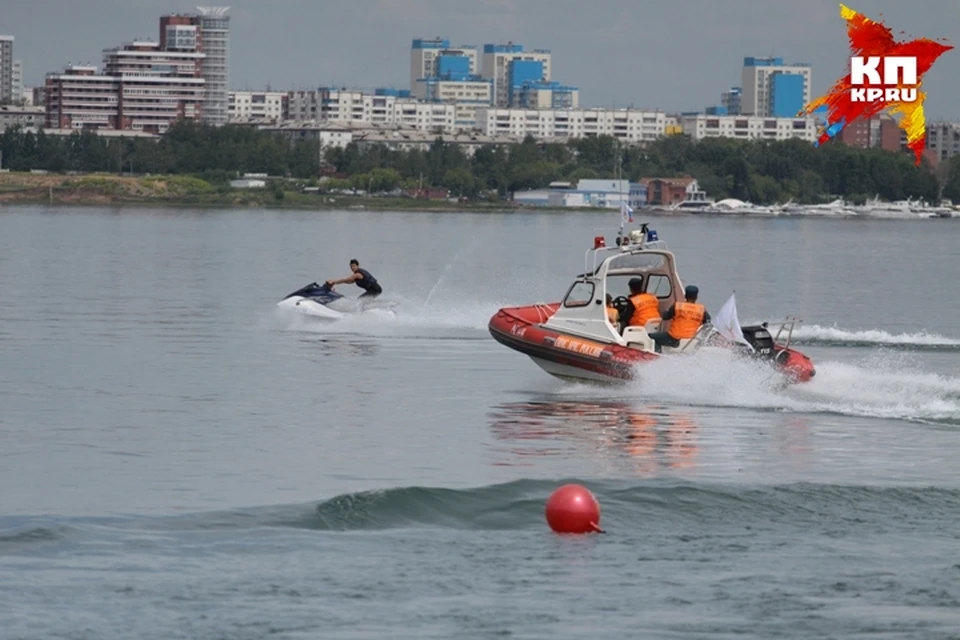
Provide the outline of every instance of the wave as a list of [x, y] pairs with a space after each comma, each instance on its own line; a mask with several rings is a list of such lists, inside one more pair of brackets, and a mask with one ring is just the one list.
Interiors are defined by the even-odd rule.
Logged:
[[801, 326], [794, 330], [793, 341], [800, 344], [854, 347], [867, 347], [880, 345], [891, 348], [907, 350], [935, 350], [960, 351], [960, 340], [925, 331], [895, 334], [879, 329], [850, 331], [833, 327], [815, 325]]
[[481, 336], [487, 335], [487, 325], [490, 318], [502, 304], [496, 303], [465, 302], [451, 303], [434, 302], [429, 304], [414, 300], [400, 300], [392, 314], [373, 310], [361, 314], [349, 315], [335, 322], [316, 319], [288, 309], [276, 308], [270, 320], [271, 325], [277, 329], [296, 332], [375, 335], [389, 337], [410, 335], [443, 337], [451, 332]]
[[809, 414], [823, 414], [900, 420], [934, 425], [960, 425], [960, 377], [924, 372], [905, 353], [871, 352], [857, 359], [816, 361], [817, 374], [810, 382], [787, 386], [784, 377], [765, 364], [727, 351], [705, 351], [680, 358], [662, 359], [638, 366], [635, 380], [619, 389], [581, 384], [567, 384], [554, 391], [559, 396], [581, 398], [619, 398], [637, 402], [716, 408], [739, 408]]
[[[749, 486], [656, 480], [641, 484], [608, 480], [602, 481], [528, 479], [467, 489], [412, 486], [343, 494], [316, 504], [270, 506], [235, 511], [152, 518], [117, 519], [113, 524], [99, 518], [95, 525], [102, 533], [105, 528], [145, 533], [222, 530], [289, 529], [334, 532], [410, 529], [495, 530], [545, 530], [544, 507], [551, 492], [567, 482], [579, 482], [591, 490], [601, 504], [601, 523], [608, 532], [649, 529], [682, 531], [694, 535], [702, 523], [710, 521], [712, 530], [721, 527], [781, 528], [785, 525], [806, 529], [840, 529], [848, 525], [882, 529], [932, 527], [953, 531], [953, 514], [960, 510], [960, 488], [859, 486], [804, 483], [763, 486]], [[55, 536], [48, 535], [54, 529], [33, 527], [0, 535], [0, 554], [10, 552], [30, 541], [49, 543], [52, 538], [67, 538], [85, 529], [82, 523], [71, 522], [71, 527], [59, 527]], [[36, 536], [38, 529], [48, 533]]]

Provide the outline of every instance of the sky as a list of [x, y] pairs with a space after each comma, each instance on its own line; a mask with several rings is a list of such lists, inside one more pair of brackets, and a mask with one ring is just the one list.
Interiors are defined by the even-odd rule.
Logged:
[[[838, 1], [823, 0], [234, 0], [228, 13], [231, 21], [230, 85], [233, 90], [292, 90], [325, 86], [409, 88], [410, 45], [414, 38], [444, 37], [454, 45], [511, 42], [553, 51], [553, 79], [579, 88], [581, 106], [647, 108], [693, 112], [718, 103], [723, 90], [739, 85], [743, 56], [780, 56], [787, 62], [812, 63], [813, 98], [818, 97], [846, 72], [849, 50]], [[158, 19], [161, 14], [195, 12], [195, 4], [181, 0], [0, 0], [0, 34], [15, 35], [14, 56], [23, 61], [26, 86], [42, 84], [45, 73], [60, 70], [69, 62], [102, 64], [102, 50], [139, 38], [158, 39]], [[914, 37], [945, 38], [949, 44], [960, 45], [960, 0], [849, 0], [848, 7], [885, 22], [899, 38]], [[960, 48], [945, 53], [924, 79], [927, 119], [960, 119]]]

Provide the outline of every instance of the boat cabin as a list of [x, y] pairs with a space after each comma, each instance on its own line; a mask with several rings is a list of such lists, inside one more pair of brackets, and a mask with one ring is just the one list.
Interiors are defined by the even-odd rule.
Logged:
[[[675, 258], [664, 242], [659, 240], [655, 231], [648, 230], [645, 223], [641, 228], [618, 238], [616, 247], [606, 247], [602, 235], [595, 238], [594, 247], [587, 251], [585, 272], [576, 278], [569, 288], [555, 313], [544, 323], [544, 327], [605, 342], [611, 342], [647, 351], [654, 351], [654, 343], [648, 334], [668, 327], [669, 321], [652, 320], [645, 327], [627, 326], [621, 331], [621, 324], [611, 322], [607, 312], [607, 295], [616, 303], [631, 296], [628, 284], [632, 278], [641, 278], [644, 291], [658, 297], [661, 316], [676, 302], [684, 300], [684, 287], [677, 272]], [[683, 341], [676, 349], [664, 346], [662, 351], [682, 350], [689, 341]]]

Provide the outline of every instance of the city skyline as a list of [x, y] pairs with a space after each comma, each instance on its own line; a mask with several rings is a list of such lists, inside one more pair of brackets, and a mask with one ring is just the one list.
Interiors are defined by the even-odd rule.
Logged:
[[[315, 6], [296, 0], [267, 3], [244, 0], [231, 3], [230, 90], [285, 90], [330, 86], [407, 88], [411, 39], [443, 37], [456, 44], [517, 43], [552, 51], [555, 74], [579, 89], [582, 107], [627, 107], [691, 112], [719, 102], [721, 92], [738, 85], [744, 56], [772, 56], [812, 64], [812, 93], [821, 93], [843, 69], [848, 53], [844, 24], [834, 1], [812, 0], [802, 5], [789, 0], [731, 0], [719, 6], [706, 0], [648, 1], [641, 10], [628, 0], [603, 0], [595, 6], [564, 0], [475, 0], [471, 2], [428, 0], [383, 0]], [[157, 39], [155, 22], [160, 14], [196, 12], [196, 4], [177, 0], [129, 0], [121, 13], [108, 8], [121, 6], [114, 0], [98, 0], [99, 12], [71, 5], [56, 7], [63, 19], [51, 24], [40, 3], [7, 7], [0, 19], [0, 32], [15, 36], [15, 57], [23, 61], [24, 86], [41, 86], [46, 73], [60, 71], [68, 62], [101, 65], [102, 50], [138, 38]], [[862, 0], [854, 8], [910, 35], [960, 41], [960, 2], [930, 0], [917, 7], [891, 0]], [[960, 88], [952, 81], [957, 69], [949, 55], [925, 79], [928, 119], [960, 117]]]

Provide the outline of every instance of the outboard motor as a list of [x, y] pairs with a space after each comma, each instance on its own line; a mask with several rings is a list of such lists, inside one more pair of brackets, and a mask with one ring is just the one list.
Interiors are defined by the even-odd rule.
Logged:
[[759, 325], [742, 326], [741, 329], [744, 337], [754, 349], [757, 356], [764, 358], [773, 358], [775, 354], [774, 345], [774, 340], [767, 327], [766, 323]]

